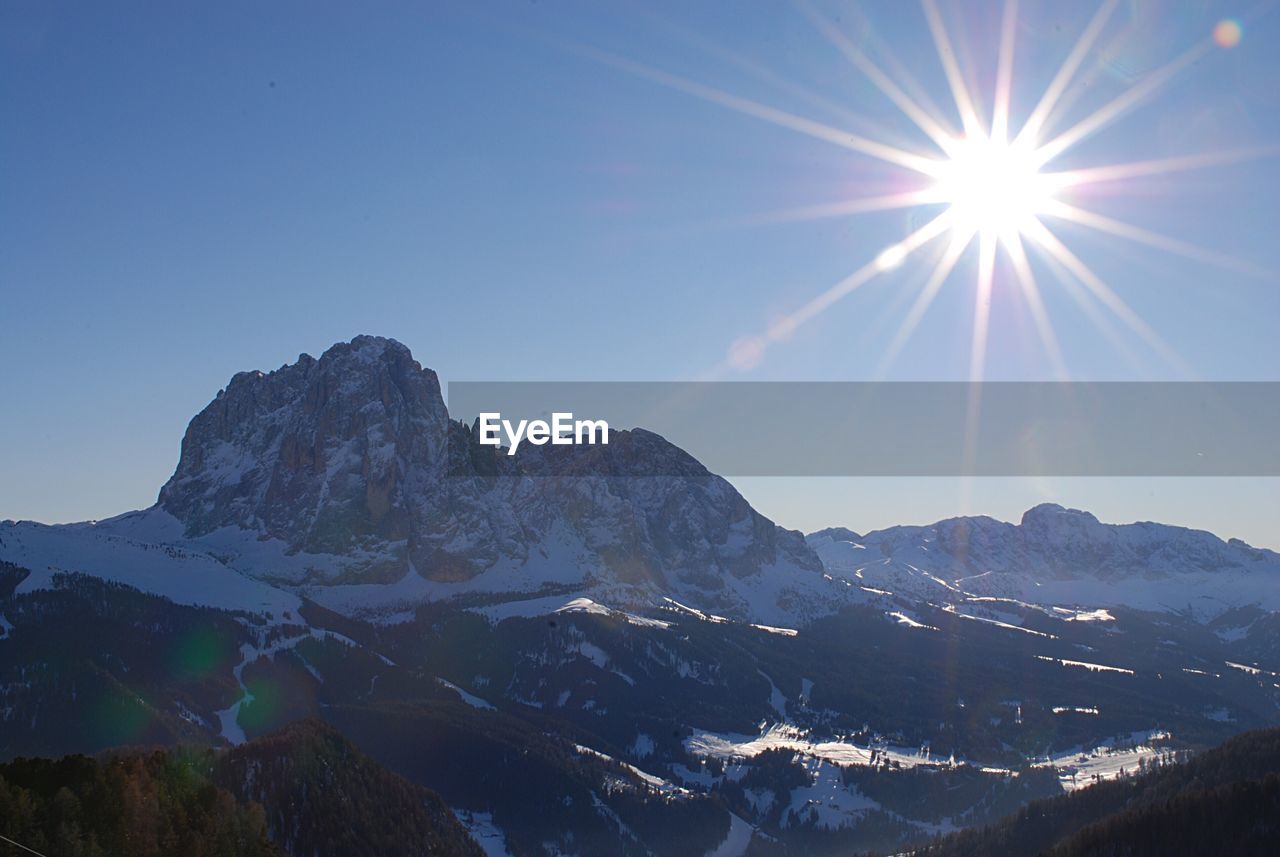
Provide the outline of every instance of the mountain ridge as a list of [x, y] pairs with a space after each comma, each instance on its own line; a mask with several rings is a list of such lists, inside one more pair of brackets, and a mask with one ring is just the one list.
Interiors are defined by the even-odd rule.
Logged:
[[[479, 445], [471, 429], [449, 417], [436, 375], [394, 339], [359, 336], [270, 372], [238, 372], [191, 421], [184, 435], [178, 464], [153, 507], [96, 523], [35, 531], [31, 525], [12, 525], [0, 532], [0, 555], [44, 568], [64, 564], [62, 541], [101, 542], [105, 553], [140, 545], [170, 545], [256, 581], [347, 611], [398, 617], [416, 604], [474, 594], [532, 597], [547, 591], [604, 594], [617, 606], [651, 608], [668, 596], [702, 609], [757, 621], [794, 622], [828, 613], [849, 596], [824, 577], [821, 563], [798, 532], [782, 529], [757, 512], [731, 485], [658, 435], [641, 429], [611, 432], [609, 445], [587, 450], [556, 448], [553, 468], [550, 451], [530, 445], [513, 457]], [[74, 556], [83, 565], [95, 562], [87, 548]]]
[[858, 539], [840, 537], [829, 528], [806, 536], [831, 574], [913, 597], [951, 601], [973, 598], [1002, 598], [1040, 603], [1135, 607], [1158, 610], [1187, 609], [1209, 620], [1235, 608], [1256, 605], [1272, 610], [1280, 609], [1280, 554], [1233, 539], [1226, 541], [1207, 531], [1150, 522], [1103, 524], [1092, 513], [1044, 502], [1027, 510], [1017, 524], [985, 516], [954, 517], [926, 525], [904, 525], [873, 531]]
[[1017, 524], [979, 515], [859, 534], [841, 526], [802, 536], [761, 516], [733, 486], [660, 436], [640, 428], [610, 432], [609, 445], [588, 448], [524, 446], [516, 456], [478, 444], [473, 428], [450, 418], [437, 377], [396, 340], [362, 335], [274, 370], [238, 372], [190, 422], [183, 436], [180, 460], [151, 508], [96, 522], [49, 527], [28, 522], [0, 524], [0, 558], [32, 570], [24, 590], [45, 586], [58, 571], [93, 572], [181, 602], [294, 614], [302, 596], [341, 613], [398, 622], [422, 604], [462, 599], [525, 603], [534, 611], [544, 596], [587, 597], [615, 608], [645, 612], [675, 601], [709, 613], [774, 625], [799, 625], [878, 595], [952, 604], [979, 599], [1097, 607], [1125, 605], [1160, 611], [1191, 611], [1207, 621], [1242, 606], [1280, 610], [1280, 555], [1206, 532], [1152, 523], [1104, 524], [1090, 513], [1047, 503], [1028, 509]]

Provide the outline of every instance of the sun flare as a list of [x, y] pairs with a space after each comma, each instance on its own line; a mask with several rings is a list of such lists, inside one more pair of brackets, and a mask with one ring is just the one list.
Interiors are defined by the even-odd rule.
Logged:
[[[1223, 22], [1181, 54], [1144, 75], [1089, 114], [1069, 125], [1068, 112], [1085, 67], [1122, 0], [1102, 0], [1026, 117], [1012, 115], [1015, 80], [1014, 61], [1019, 1], [1004, 0], [992, 88], [976, 98], [935, 0], [920, 0], [955, 112], [937, 109], [903, 65], [888, 57], [888, 72], [865, 51], [866, 38], [855, 39], [806, 0], [793, 0], [805, 17], [928, 141], [927, 146], [902, 147], [884, 139], [838, 127], [631, 60], [592, 49], [582, 51], [596, 59], [691, 96], [831, 144], [881, 163], [902, 178], [892, 193], [826, 202], [733, 221], [750, 225], [849, 216], [908, 209], [943, 209], [910, 234], [882, 248], [860, 267], [771, 324], [762, 334], [739, 337], [713, 375], [754, 368], [774, 346], [867, 282], [906, 266], [942, 236], [948, 236], [875, 372], [882, 378], [968, 250], [977, 245], [970, 379], [983, 379], [992, 299], [998, 283], [1011, 285], [1008, 294], [1022, 302], [1058, 378], [1069, 376], [1035, 271], [1046, 271], [1120, 353], [1129, 353], [1130, 334], [1185, 374], [1185, 361], [1055, 232], [1056, 223], [1066, 223], [1210, 265], [1270, 279], [1275, 274], [1228, 255], [1121, 221], [1081, 206], [1081, 199], [1100, 189], [1104, 196], [1125, 193], [1127, 181], [1280, 155], [1280, 146], [1206, 152], [1061, 170], [1052, 166], [1061, 156], [1153, 97], [1159, 90], [1215, 49], [1236, 47], [1241, 27], [1234, 21]], [[771, 71], [747, 64], [755, 75], [830, 108], [830, 102], [787, 83]]]
[[998, 238], [1007, 243], [1015, 236], [1031, 233], [1038, 216], [1047, 212], [1053, 200], [1053, 183], [1040, 169], [1034, 149], [977, 133], [958, 142], [950, 150], [949, 158], [940, 162], [932, 191], [940, 202], [946, 205], [948, 222], [953, 233], [978, 235]]

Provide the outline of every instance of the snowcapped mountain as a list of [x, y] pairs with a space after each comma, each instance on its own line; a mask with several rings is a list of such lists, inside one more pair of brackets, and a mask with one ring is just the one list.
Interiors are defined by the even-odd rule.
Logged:
[[[117, 577], [152, 591], [120, 552], [140, 545], [197, 556], [206, 576], [215, 567], [309, 597], [342, 613], [394, 617], [423, 602], [461, 597], [526, 598], [549, 592], [593, 595], [617, 606], [647, 607], [669, 597], [702, 609], [757, 621], [792, 623], [827, 613], [850, 596], [830, 580], [800, 534], [782, 529], [756, 512], [731, 485], [655, 434], [639, 429], [611, 432], [607, 447], [523, 447], [517, 456], [479, 445], [470, 428], [449, 418], [436, 374], [417, 363], [407, 348], [391, 339], [361, 336], [275, 371], [239, 373], [188, 426], [177, 467], [153, 508], [95, 524], [51, 528], [19, 523], [0, 526], [0, 558], [48, 569], [73, 541], [78, 546], [73, 570]], [[183, 601], [181, 566], [175, 564], [165, 585]]]
[[449, 417], [437, 377], [395, 340], [362, 335], [269, 373], [239, 372], [191, 422], [182, 442], [180, 461], [153, 507], [100, 522], [51, 527], [25, 522], [0, 524], [0, 559], [31, 570], [20, 591], [47, 586], [58, 571], [86, 572], [185, 602], [284, 615], [297, 611], [301, 595], [346, 615], [396, 622], [426, 602], [504, 603], [503, 616], [540, 611], [547, 597], [588, 597], [617, 609], [647, 611], [674, 601], [714, 615], [793, 627], [853, 603], [885, 596], [947, 604], [1002, 599], [1061, 608], [1127, 607], [1186, 612], [1206, 620], [1243, 605], [1280, 610], [1280, 555], [1202, 532], [1150, 523], [1108, 526], [1087, 513], [1046, 504], [1029, 510], [1018, 525], [983, 517], [957, 518], [922, 527], [896, 527], [865, 535], [837, 527], [803, 537], [760, 516], [732, 486], [663, 438], [639, 428], [612, 432], [605, 447], [522, 446], [517, 456], [479, 445], [473, 429]]
[[1147, 522], [1119, 525], [1104, 524], [1088, 513], [1047, 503], [1028, 510], [1018, 525], [984, 517], [960, 517], [925, 526], [898, 526], [862, 536], [839, 528], [815, 532], [806, 538], [833, 576], [907, 597], [954, 603], [979, 598], [1008, 598], [1035, 604], [1095, 607], [1124, 606], [1142, 609], [1188, 611], [1199, 618], [1213, 618], [1233, 608], [1255, 605], [1267, 610], [1280, 610], [1280, 555], [1236, 540], [1224, 541], [1208, 532]]

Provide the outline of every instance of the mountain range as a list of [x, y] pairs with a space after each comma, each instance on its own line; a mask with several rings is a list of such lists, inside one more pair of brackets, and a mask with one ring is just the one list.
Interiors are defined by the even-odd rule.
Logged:
[[1028, 802], [1118, 777], [1138, 766], [1280, 721], [1280, 555], [1203, 532], [1151, 523], [1105, 525], [1084, 511], [1039, 505], [1014, 524], [977, 516], [861, 534], [842, 527], [805, 535], [778, 527], [688, 453], [641, 427], [611, 432], [606, 447], [521, 447], [516, 455], [478, 444], [474, 428], [450, 418], [437, 377], [394, 340], [363, 336], [269, 372], [238, 373], [188, 425], [176, 470], [149, 509], [76, 525], [0, 522], [0, 757], [94, 753], [128, 744], [243, 746], [305, 718], [320, 718], [397, 776], [437, 794], [491, 854], [623, 853], [846, 853], [857, 848], [898, 849], [998, 819]]

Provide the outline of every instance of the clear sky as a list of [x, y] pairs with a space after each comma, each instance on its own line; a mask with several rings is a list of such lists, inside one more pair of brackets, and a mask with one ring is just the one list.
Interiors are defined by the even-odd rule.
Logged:
[[[671, 380], [707, 377], [742, 338], [762, 334], [936, 214], [921, 208], [815, 219], [776, 217], [782, 210], [901, 192], [920, 177], [906, 169], [745, 113], [725, 94], [935, 158], [939, 150], [793, 2], [612, 4], [556, 2], [389, 4], [288, 3], [68, 3], [9, 0], [0, 5], [0, 404], [0, 516], [55, 521], [100, 517], [150, 504], [174, 465], [184, 425], [237, 370], [274, 368], [362, 332], [396, 337], [445, 380]], [[1072, 203], [1227, 257], [1225, 264], [1177, 255], [1080, 225], [1053, 224], [1057, 233], [1177, 356], [1172, 361], [1115, 319], [1100, 328], [1038, 255], [1031, 263], [1069, 375], [1092, 380], [1280, 380], [1280, 243], [1280, 158], [1270, 156], [1110, 183], [1071, 196]], [[1106, 21], [1050, 122], [1061, 132], [1204, 43], [1160, 88], [1052, 162], [1060, 170], [1280, 145], [1280, 12], [1273, 3], [1124, 1]], [[978, 480], [754, 480], [739, 480], [749, 500], [784, 525], [806, 529], [840, 523], [860, 530], [972, 511], [1011, 517], [1040, 499], [1091, 508], [1105, 520], [1165, 519], [1280, 548], [1280, 490], [1273, 480]], [[970, 247], [891, 366], [876, 372], [929, 272], [930, 256], [913, 257], [834, 302], [729, 378], [761, 380], [962, 379], [970, 377], [978, 251]], [[903, 67], [946, 125], [961, 125], [924, 13], [911, 2], [822, 3], [817, 15], [895, 80]], [[1099, 7], [1095, 4], [1023, 1], [1014, 20], [1011, 124], [1027, 116]], [[984, 378], [1051, 379], [1056, 374], [1008, 264], [999, 262], [993, 279]], [[940, 2], [942, 19], [985, 122], [992, 109], [1004, 3]]]

